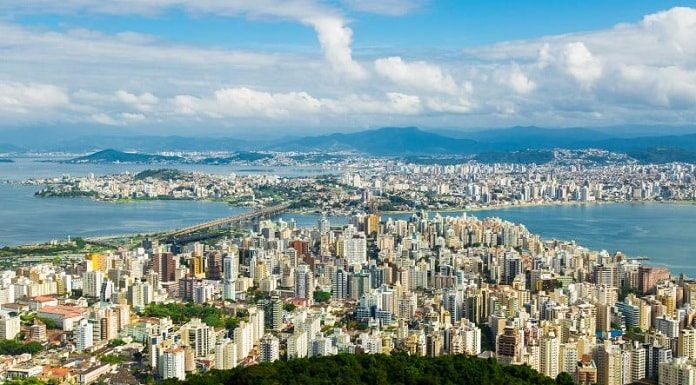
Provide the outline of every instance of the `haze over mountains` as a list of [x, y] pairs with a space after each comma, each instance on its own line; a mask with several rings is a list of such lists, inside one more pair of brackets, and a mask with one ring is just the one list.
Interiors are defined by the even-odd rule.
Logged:
[[470, 155], [488, 152], [506, 152], [533, 149], [549, 149], [558, 148], [573, 149], [594, 148], [620, 152], [648, 152], [661, 149], [680, 149], [677, 153], [691, 155], [696, 147], [696, 133], [677, 135], [660, 135], [629, 137], [612, 134], [606, 130], [583, 128], [554, 129], [534, 127], [514, 127], [505, 129], [465, 132], [450, 130], [428, 131], [414, 127], [386, 127], [377, 129], [348, 133], [335, 133], [324, 135], [300, 137], [288, 137], [271, 140], [245, 140], [229, 137], [142, 136], [93, 135], [54, 141], [50, 143], [13, 143], [0, 133], [0, 152], [45, 151], [80, 152], [84, 153], [107, 149], [148, 153], [167, 151], [294, 151], [302, 152], [315, 151], [323, 152], [346, 151], [385, 156], [428, 155]]

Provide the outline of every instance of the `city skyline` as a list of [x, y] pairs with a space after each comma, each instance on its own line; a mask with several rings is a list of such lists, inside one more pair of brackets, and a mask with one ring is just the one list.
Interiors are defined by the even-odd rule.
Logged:
[[186, 1], [115, 1], [107, 4], [91, 0], [8, 2], [0, 4], [4, 59], [0, 66], [0, 110], [5, 118], [0, 130], [46, 127], [72, 132], [121, 131], [128, 134], [243, 134], [252, 129], [259, 134], [318, 134], [392, 125], [458, 129], [489, 128], [528, 125], [555, 127], [631, 125], [688, 125], [696, 115], [696, 44], [690, 37], [696, 33], [696, 10], [681, 2], [604, 3], [511, 5], [496, 1], [484, 5], [429, 1], [297, 1], [280, 3], [273, 1], [190, 2]]

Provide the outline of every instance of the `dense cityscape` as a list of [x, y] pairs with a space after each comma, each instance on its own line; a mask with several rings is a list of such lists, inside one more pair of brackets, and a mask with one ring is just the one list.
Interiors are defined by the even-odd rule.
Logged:
[[[326, 216], [307, 229], [281, 219], [259, 217], [197, 241], [153, 235], [118, 245], [78, 239], [5, 252], [35, 255], [2, 271], [0, 334], [5, 379], [35, 377], [44, 381], [129, 384], [184, 378], [194, 373], [253, 366], [260, 363], [345, 354], [405, 354], [421, 358], [457, 354], [494, 359], [504, 365], [525, 365], [554, 380], [564, 372], [577, 384], [623, 385], [646, 380], [663, 384], [689, 383], [674, 379], [696, 378], [696, 328], [696, 282], [639, 258], [588, 249], [570, 240], [545, 240], [518, 224], [483, 215], [432, 213], [433, 209], [574, 202], [578, 203], [694, 199], [696, 167], [692, 164], [578, 166], [574, 165], [495, 164], [421, 165], [385, 159], [351, 160], [340, 176], [284, 177], [265, 175], [220, 176], [164, 169], [114, 175], [33, 179], [23, 183], [42, 186], [38, 196], [89, 197], [101, 200], [138, 199], [219, 199], [261, 207], [286, 202], [293, 209], [339, 213], [349, 216], [348, 225], [332, 225]], [[392, 219], [385, 210], [412, 210], [410, 219]]]
[[319, 170], [345, 170], [342, 175], [294, 178], [265, 175], [235, 175], [219, 176], [197, 172], [191, 173], [168, 169], [148, 170], [135, 174], [129, 173], [103, 176], [44, 178], [27, 180], [23, 183], [42, 186], [36, 195], [46, 197], [67, 197], [84, 196], [102, 200], [174, 199], [219, 200], [235, 205], [249, 206], [293, 200], [295, 209], [329, 213], [351, 214], [368, 201], [373, 201], [381, 211], [407, 211], [417, 209], [432, 209], [437, 210], [547, 204], [605, 202], [660, 201], [692, 201], [696, 198], [695, 165], [687, 163], [587, 165], [579, 156], [565, 158], [563, 163], [535, 164], [501, 163], [486, 164], [473, 161], [449, 165], [408, 163], [387, 158], [348, 158], [341, 162], [315, 163]]
[[399, 0], [0, 0], [0, 385], [696, 385], [696, 4], [685, 0], [481, 1]]

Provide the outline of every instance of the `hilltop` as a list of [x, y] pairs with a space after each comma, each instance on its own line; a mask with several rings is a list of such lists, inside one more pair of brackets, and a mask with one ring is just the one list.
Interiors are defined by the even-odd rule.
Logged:
[[572, 378], [566, 373], [560, 374], [557, 380], [546, 377], [527, 366], [502, 366], [492, 359], [487, 360], [459, 355], [442, 356], [434, 358], [410, 356], [405, 354], [386, 355], [348, 354], [304, 359], [297, 359], [237, 368], [225, 371], [214, 371], [205, 374], [189, 375], [185, 381], [165, 380], [163, 384], [196, 385], [211, 385], [216, 384], [233, 385], [282, 384], [323, 385], [397, 385], [438, 384], [516, 385], [568, 385], [573, 384]]

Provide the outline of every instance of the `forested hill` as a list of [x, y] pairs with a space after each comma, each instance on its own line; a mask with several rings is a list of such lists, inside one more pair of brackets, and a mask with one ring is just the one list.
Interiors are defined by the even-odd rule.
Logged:
[[555, 380], [544, 376], [526, 366], [502, 366], [492, 359], [486, 360], [459, 355], [430, 358], [409, 356], [404, 354], [390, 355], [342, 354], [335, 356], [281, 361], [224, 371], [214, 371], [204, 374], [188, 376], [186, 381], [167, 380], [162, 382], [167, 385], [298, 385], [402, 385], [528, 385], [574, 384], [571, 377], [564, 372]]

